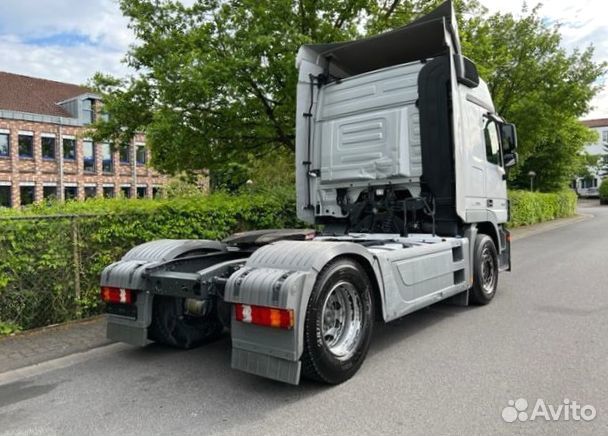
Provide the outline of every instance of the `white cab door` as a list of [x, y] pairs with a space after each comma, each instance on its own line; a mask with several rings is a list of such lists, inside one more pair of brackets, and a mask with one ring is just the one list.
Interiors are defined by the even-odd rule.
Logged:
[[499, 127], [495, 120], [488, 117], [484, 117], [484, 137], [486, 152], [486, 175], [485, 179], [486, 207], [489, 213], [494, 214], [498, 222], [503, 222], [507, 220], [508, 213], [505, 170], [503, 166], [502, 154], [500, 144]]

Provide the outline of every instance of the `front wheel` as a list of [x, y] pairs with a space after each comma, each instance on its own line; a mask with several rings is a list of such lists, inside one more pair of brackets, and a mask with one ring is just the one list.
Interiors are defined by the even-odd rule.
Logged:
[[367, 275], [359, 263], [349, 259], [341, 259], [331, 263], [322, 270], [313, 289], [306, 312], [304, 339], [304, 352], [302, 357], [303, 371], [304, 375], [311, 379], [331, 384], [339, 384], [349, 379], [358, 371], [366, 356], [371, 340], [374, 311], [371, 284]]
[[496, 247], [491, 237], [484, 234], [478, 234], [475, 241], [473, 265], [474, 273], [473, 282], [473, 286], [470, 291], [470, 298], [472, 303], [480, 305], [488, 304], [494, 297], [496, 293], [498, 281], [498, 259]]

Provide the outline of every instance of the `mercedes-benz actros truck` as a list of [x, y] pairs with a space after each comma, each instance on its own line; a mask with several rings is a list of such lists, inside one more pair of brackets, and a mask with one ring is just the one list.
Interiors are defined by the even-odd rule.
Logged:
[[206, 343], [230, 329], [233, 369], [297, 385], [302, 376], [335, 385], [352, 377], [365, 361], [375, 322], [388, 322], [445, 299], [460, 305], [489, 303], [496, 294], [499, 272], [510, 270], [510, 235], [505, 226], [510, 215], [505, 172], [517, 162], [515, 127], [497, 115], [486, 83], [480, 79], [474, 63], [462, 55], [454, 9], [450, 2], [404, 27], [369, 38], [345, 42], [305, 45], [297, 53], [298, 72], [296, 127], [297, 216], [317, 230], [259, 230], [235, 234], [222, 241], [200, 240], [157, 240], [137, 246], [101, 272], [101, 294], [107, 308], [107, 337], [142, 347], [152, 341], [184, 348]]

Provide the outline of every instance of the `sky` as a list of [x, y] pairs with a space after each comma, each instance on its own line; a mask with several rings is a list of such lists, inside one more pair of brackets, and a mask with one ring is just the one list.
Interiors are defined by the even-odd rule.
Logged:
[[[1, 0], [0, 27], [0, 70], [83, 85], [97, 71], [123, 76], [130, 72], [122, 62], [130, 44], [135, 42], [134, 36], [127, 26], [128, 22], [121, 14], [116, 0]], [[560, 22], [563, 46], [570, 51], [576, 48], [584, 48], [590, 44], [595, 45], [595, 61], [608, 61], [608, 26], [605, 14], [600, 13], [606, 9], [604, 0], [545, 0], [540, 13], [549, 22]], [[479, 0], [492, 12], [519, 12], [524, 0]], [[594, 107], [585, 118], [608, 117], [608, 86], [591, 102]], [[537, 1], [528, 1], [528, 5], [535, 5]]]

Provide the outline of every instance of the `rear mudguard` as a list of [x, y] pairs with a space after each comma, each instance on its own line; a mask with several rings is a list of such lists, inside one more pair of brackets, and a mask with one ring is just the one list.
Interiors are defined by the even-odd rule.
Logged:
[[290, 309], [294, 310], [294, 328], [290, 330], [265, 327], [237, 322], [233, 310], [231, 323], [232, 349], [232, 367], [253, 374], [293, 384], [299, 384], [301, 365], [300, 359], [304, 345], [304, 323], [308, 302], [318, 275], [327, 264], [338, 256], [350, 256], [362, 263], [367, 263], [376, 276], [370, 278], [378, 283], [381, 300], [384, 296], [377, 261], [371, 253], [360, 245], [349, 242], [317, 241], [304, 242], [296, 241], [281, 241], [263, 247], [254, 252], [243, 268], [232, 274], [227, 283], [225, 293], [225, 300], [230, 302]]
[[[135, 247], [125, 254], [121, 260], [110, 265], [104, 269], [101, 275], [101, 286], [106, 286], [137, 290], [145, 289], [146, 283], [146, 272], [171, 260], [193, 253], [213, 252], [226, 250], [225, 245], [218, 241], [204, 240], [171, 240], [165, 239], [148, 242]], [[139, 292], [136, 301], [137, 315], [136, 319], [116, 315], [108, 314], [107, 337], [114, 340], [142, 346], [148, 343], [148, 331], [152, 318], [152, 311], [153, 295], [148, 292]]]

